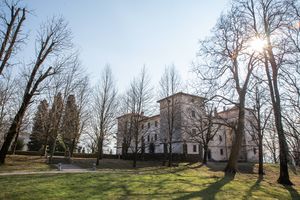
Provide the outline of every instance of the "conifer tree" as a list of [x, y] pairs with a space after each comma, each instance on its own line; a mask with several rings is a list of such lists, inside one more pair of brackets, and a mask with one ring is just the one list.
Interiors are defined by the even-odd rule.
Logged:
[[62, 122], [62, 132], [63, 140], [67, 149], [66, 150], [70, 152], [70, 156], [72, 156], [72, 154], [76, 146], [79, 136], [79, 116], [78, 107], [76, 103], [76, 100], [74, 95], [69, 95], [66, 102], [65, 109]]
[[64, 104], [63, 106], [63, 101], [61, 93], [58, 93], [54, 98], [54, 99], [51, 110], [49, 112], [50, 129], [49, 131], [51, 142], [51, 149], [50, 164], [52, 159], [56, 146], [57, 137], [58, 135], [60, 130], [61, 120], [63, 110]]
[[45, 143], [46, 138], [49, 127], [49, 121], [48, 104], [46, 100], [42, 100], [38, 106], [37, 110], [35, 114], [33, 125], [32, 132], [30, 136], [30, 140], [28, 144], [28, 147], [30, 151], [36, 151], [40, 150]]

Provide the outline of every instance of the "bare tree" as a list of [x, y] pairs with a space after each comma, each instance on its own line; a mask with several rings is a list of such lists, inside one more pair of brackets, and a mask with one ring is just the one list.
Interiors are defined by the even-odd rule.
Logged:
[[[191, 141], [197, 142], [199, 145], [199, 147], [203, 148], [204, 152], [203, 158], [202, 160], [202, 164], [206, 165], [207, 163], [208, 151], [209, 144], [213, 139], [220, 129], [221, 125], [221, 121], [217, 119], [215, 107], [214, 108], [213, 104], [209, 105], [208, 103], [203, 101], [204, 102], [199, 102], [192, 107], [192, 109], [194, 112], [194, 117], [192, 114], [189, 109], [186, 114], [184, 113], [187, 120], [187, 121], [183, 127], [184, 132], [187, 133]], [[201, 152], [199, 148], [200, 159], [202, 158], [202, 150]]]
[[[78, 143], [81, 135], [85, 130], [87, 126], [87, 122], [89, 117], [88, 105], [90, 88], [89, 87], [89, 79], [81, 65], [79, 58], [78, 52], [76, 52], [70, 56], [69, 60], [65, 64], [65, 69], [48, 81], [46, 85], [46, 97], [50, 103], [54, 104], [55, 96], [60, 94], [62, 98], [64, 105], [67, 101], [68, 96], [72, 95], [76, 98], [77, 102], [78, 109], [79, 115], [79, 131], [74, 135], [76, 139], [73, 142]], [[61, 124], [62, 114], [63, 113], [59, 113], [60, 116], [56, 116], [60, 119], [59, 122], [59, 128]], [[70, 153], [71, 158], [75, 149], [74, 149]], [[53, 134], [57, 136], [57, 134]]]
[[52, 144], [51, 147], [51, 151], [49, 159], [49, 163], [52, 163], [52, 159], [55, 151], [58, 138], [61, 132], [60, 128], [61, 126], [62, 112], [63, 114], [64, 105], [61, 93], [58, 93], [54, 98], [51, 109], [50, 108], [49, 115], [50, 124], [49, 127], [49, 139], [50, 139]]
[[290, 161], [294, 160], [296, 165], [300, 165], [300, 123], [299, 119], [300, 113], [300, 69], [299, 63], [300, 59], [300, 31], [299, 27], [300, 13], [300, 5], [298, 1], [291, 1], [289, 5], [293, 8], [287, 14], [290, 19], [291, 19], [287, 25], [288, 28], [283, 29], [283, 32], [286, 36], [288, 45], [288, 49], [285, 53], [287, 54], [287, 59], [284, 60], [286, 67], [281, 67], [281, 74], [279, 76], [281, 79], [280, 83], [283, 87], [281, 98], [282, 98], [283, 122], [285, 127], [285, 131], [288, 143], [290, 152]]
[[27, 12], [26, 8], [21, 7], [19, 1], [15, 1], [10, 2], [6, 0], [1, 0], [0, 22], [0, 40], [1, 44], [0, 51], [0, 75], [2, 75], [4, 68], [10, 65], [9, 61], [11, 57], [17, 50], [20, 46], [20, 44], [24, 43], [25, 37], [22, 33], [23, 24], [25, 20], [25, 16]]
[[68, 157], [72, 157], [74, 151], [78, 140], [80, 125], [80, 119], [78, 106], [74, 95], [70, 95], [67, 97], [67, 101], [65, 105], [64, 114], [62, 118], [61, 128], [61, 132], [64, 144], [65, 144], [66, 148], [66, 154]]
[[160, 93], [160, 98], [163, 99], [167, 98], [165, 109], [161, 109], [161, 133], [165, 134], [161, 139], [165, 140], [164, 143], [169, 145], [168, 146], [168, 166], [171, 167], [172, 165], [172, 156], [174, 135], [175, 129], [179, 130], [178, 124], [180, 120], [180, 111], [178, 102], [175, 100], [174, 95], [180, 91], [181, 87], [181, 79], [177, 71], [176, 70], [174, 65], [165, 68], [165, 71], [161, 78], [159, 84], [160, 84], [160, 88], [159, 95]]
[[268, 126], [267, 128], [264, 135], [265, 135], [263, 139], [264, 139], [264, 146], [267, 151], [271, 154], [271, 159], [273, 162], [274, 163], [278, 163], [279, 146], [278, 145], [278, 137], [275, 126], [274, 124], [269, 124], [269, 128]]
[[76, 91], [77, 100], [79, 115], [80, 122], [79, 127], [79, 135], [77, 136], [78, 140], [79, 143], [83, 142], [83, 139], [86, 132], [88, 132], [89, 128], [89, 120], [91, 117], [91, 115], [89, 111], [90, 97], [90, 91], [91, 91], [89, 83], [89, 78], [88, 76], [84, 76], [81, 80], [83, 80], [80, 82], [82, 83], [77, 86], [77, 93]]
[[[32, 101], [32, 98], [40, 92], [41, 88], [39, 87], [43, 82], [47, 78], [52, 76], [59, 72], [64, 66], [65, 61], [66, 63], [66, 58], [62, 58], [57, 55], [62, 52], [62, 51], [71, 47], [70, 32], [68, 28], [67, 23], [61, 18], [52, 18], [49, 22], [42, 26], [40, 31], [38, 35], [36, 46], [36, 58], [31, 69], [24, 92], [23, 97], [22, 104], [18, 110], [17, 114], [15, 116], [6, 136], [5, 140], [0, 152], [0, 163], [4, 164], [7, 152], [16, 133], [18, 129], [26, 111], [29, 105]], [[47, 68], [44, 70], [47, 61], [53, 56], [57, 58], [53, 64], [49, 64]]]
[[294, 120], [293, 117], [288, 117], [290, 116], [284, 118], [284, 119], [286, 130], [287, 141], [289, 146], [290, 164], [295, 165], [300, 165], [300, 127], [299, 122], [298, 120]]
[[122, 154], [125, 158], [127, 154], [131, 144], [133, 135], [132, 133], [133, 123], [133, 116], [131, 112], [130, 105], [130, 99], [129, 92], [128, 90], [125, 94], [120, 97], [118, 111], [120, 117], [117, 118], [118, 122], [117, 139], [117, 147], [122, 149]]
[[135, 78], [133, 80], [131, 83], [130, 88], [127, 94], [128, 96], [128, 100], [130, 112], [132, 115], [130, 129], [132, 135], [132, 139], [133, 145], [130, 145], [130, 148], [132, 148], [133, 156], [133, 167], [135, 168], [136, 166], [138, 153], [141, 148], [140, 148], [139, 144], [142, 142], [143, 138], [141, 130], [142, 126], [142, 121], [144, 118], [144, 113], [147, 113], [149, 110], [149, 106], [152, 99], [151, 89], [150, 86], [150, 80], [148, 76], [147, 77], [146, 69], [147, 68], [143, 67], [139, 75]]
[[14, 110], [16, 103], [16, 96], [17, 92], [16, 88], [17, 84], [16, 80], [12, 77], [11, 73], [7, 73], [6, 76], [1, 79], [0, 80], [0, 147], [4, 141], [5, 136], [7, 129], [8, 131], [10, 120], [10, 116], [14, 114]]
[[[260, 175], [264, 175], [263, 162], [263, 155], [264, 153], [263, 148], [263, 144], [264, 132], [266, 131], [266, 127], [268, 124], [272, 111], [273, 110], [269, 108], [269, 99], [266, 98], [266, 95], [264, 91], [268, 91], [263, 87], [256, 84], [262, 84], [261, 80], [255, 84], [253, 89], [251, 91], [250, 89], [250, 94], [254, 94], [250, 96], [250, 100], [253, 100], [253, 105], [254, 109], [249, 110], [252, 116], [252, 117], [247, 120], [250, 124], [249, 128], [245, 130], [252, 136], [252, 138], [257, 145], [258, 146], [259, 162], [258, 174]], [[259, 89], [262, 88], [261, 90]]]
[[111, 134], [113, 134], [112, 130], [115, 125], [115, 121], [117, 104], [117, 93], [115, 84], [111, 70], [110, 66], [108, 64], [103, 70], [101, 75], [101, 79], [95, 88], [94, 93], [94, 97], [92, 109], [93, 109], [94, 124], [93, 125], [96, 137], [95, 141], [97, 141], [97, 156], [96, 165], [99, 165], [99, 161], [103, 156], [103, 151], [104, 141], [108, 139]]
[[201, 42], [200, 56], [205, 60], [203, 64], [196, 68], [196, 72], [201, 75], [203, 81], [209, 83], [215, 87], [209, 86], [209, 88], [217, 89], [217, 93], [215, 96], [236, 106], [239, 110], [237, 122], [237, 127], [235, 133], [235, 138], [227, 165], [225, 169], [226, 174], [235, 174], [237, 170], [237, 163], [245, 130], [245, 111], [246, 95], [248, 90], [248, 86], [251, 79], [252, 72], [256, 65], [256, 60], [253, 53], [249, 52], [249, 48], [250, 36], [247, 30], [247, 21], [237, 7], [233, 5], [230, 11], [226, 14], [221, 16], [213, 31], [213, 36]]
[[245, 1], [243, 0], [238, 3], [239, 8], [245, 13], [250, 22], [249, 23], [250, 27], [249, 32], [253, 32], [257, 36], [264, 39], [266, 43], [262, 54], [264, 58], [264, 66], [269, 88], [274, 115], [277, 134], [278, 133], [280, 165], [280, 174], [278, 179], [278, 183], [288, 185], [293, 185], [289, 178], [288, 165], [288, 147], [282, 120], [282, 107], [279, 83], [280, 79], [279, 75], [281, 71], [285, 66], [285, 61], [289, 47], [287, 38], [283, 31], [291, 28], [288, 24], [292, 23], [296, 24], [299, 21], [290, 17], [290, 13], [293, 13], [293, 1], [285, 0], [284, 1], [278, 0], [257, 0]]

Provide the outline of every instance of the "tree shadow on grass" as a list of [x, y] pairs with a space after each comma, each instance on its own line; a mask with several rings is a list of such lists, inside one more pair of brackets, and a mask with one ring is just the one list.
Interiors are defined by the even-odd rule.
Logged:
[[[254, 169], [255, 169], [255, 163], [253, 163], [239, 162], [237, 165], [237, 169], [239, 173], [253, 174], [256, 173]], [[227, 163], [225, 162], [208, 162], [206, 166], [208, 167], [210, 171], [215, 172], [224, 171], [225, 168]]]
[[286, 190], [288, 190], [290, 194], [292, 199], [295, 200], [299, 200], [300, 199], [300, 195], [299, 195], [298, 191], [291, 186], [284, 186]]
[[215, 199], [216, 194], [220, 191], [221, 188], [234, 179], [234, 177], [232, 176], [224, 176], [224, 177], [216, 182], [211, 184], [206, 188], [203, 190], [195, 192], [190, 193], [184, 196], [177, 198], [178, 200], [189, 199], [194, 198], [201, 197], [206, 200], [211, 200]]
[[257, 189], [258, 189], [258, 188], [260, 184], [263, 179], [263, 176], [261, 175], [260, 174], [257, 180], [251, 187], [246, 194], [246, 199], [250, 199], [248, 198], [251, 197], [253, 191]]

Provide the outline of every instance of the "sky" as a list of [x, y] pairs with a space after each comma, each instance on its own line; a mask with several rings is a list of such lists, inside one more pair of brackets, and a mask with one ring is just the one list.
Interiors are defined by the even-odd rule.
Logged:
[[99, 80], [102, 69], [107, 63], [111, 66], [119, 91], [124, 91], [134, 76], [138, 74], [141, 68], [145, 65], [151, 77], [154, 87], [159, 81], [160, 77], [164, 70], [165, 66], [174, 64], [182, 77], [183, 80], [188, 80], [190, 76], [191, 63], [195, 59], [199, 46], [199, 40], [208, 36], [210, 31], [215, 24], [222, 11], [226, 10], [228, 0], [212, 0], [208, 1], [200, 0], [27, 0], [25, 2], [33, 14], [27, 16], [26, 25], [30, 31], [30, 35], [29, 40], [33, 40], [40, 25], [42, 23], [53, 16], [63, 16], [68, 22], [73, 34], [73, 42], [80, 53], [80, 57], [83, 67], [86, 68], [93, 84]]

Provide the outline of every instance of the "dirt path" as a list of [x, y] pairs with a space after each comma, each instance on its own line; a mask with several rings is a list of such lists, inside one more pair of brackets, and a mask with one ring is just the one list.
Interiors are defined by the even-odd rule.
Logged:
[[61, 164], [60, 168], [61, 167], [59, 170], [59, 166], [58, 164], [56, 165], [59, 171], [69, 172], [73, 172], [88, 171], [92, 171], [92, 169], [85, 169], [80, 167], [80, 166], [73, 164]]

